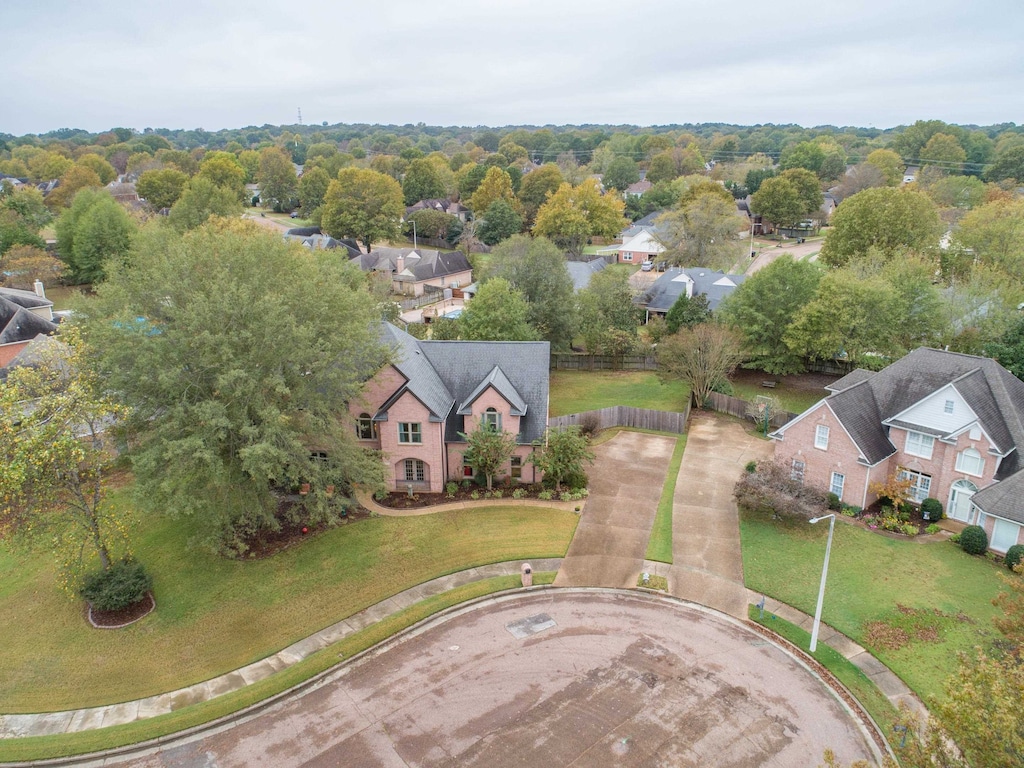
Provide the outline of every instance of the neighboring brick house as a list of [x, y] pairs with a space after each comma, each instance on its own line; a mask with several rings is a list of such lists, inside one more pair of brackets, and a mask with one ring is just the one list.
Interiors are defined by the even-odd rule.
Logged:
[[991, 359], [925, 348], [919, 348], [876, 374], [859, 368], [826, 388], [833, 393], [772, 434], [776, 458], [789, 466], [793, 477], [837, 494], [845, 503], [865, 507], [876, 499], [869, 486], [897, 474], [912, 481], [910, 498], [918, 503], [930, 496], [942, 501], [947, 517], [986, 528], [991, 549], [1002, 553], [1015, 543], [1024, 543], [1024, 482], [1024, 383]]
[[625, 240], [617, 249], [617, 259], [619, 263], [635, 264], [654, 259], [665, 251], [665, 247], [659, 242], [653, 231], [644, 229], [635, 235]]
[[356, 255], [350, 261], [365, 271], [376, 271], [390, 273], [392, 280], [392, 289], [395, 293], [418, 297], [423, 294], [426, 286], [442, 289], [449, 288], [463, 288], [472, 282], [472, 269], [465, 254], [459, 251], [450, 252], [422, 249], [379, 247], [369, 253]]
[[31, 291], [9, 288], [0, 288], [0, 367], [6, 366], [40, 334], [50, 335], [58, 329], [52, 311], [53, 303], [46, 298], [42, 283], [36, 280], [36, 291]]
[[665, 316], [680, 297], [685, 294], [689, 299], [699, 294], [707, 297], [709, 309], [714, 312], [723, 300], [733, 292], [745, 279], [745, 275], [727, 274], [706, 268], [671, 268], [666, 271], [642, 294], [636, 297], [635, 303], [644, 309], [646, 314], [645, 323], [654, 315]]
[[442, 492], [447, 481], [474, 477], [475, 470], [462, 462], [466, 444], [458, 433], [472, 433], [482, 422], [515, 435], [518, 446], [501, 476], [526, 483], [540, 479], [540, 473], [529, 463], [536, 444], [545, 438], [548, 408], [549, 343], [537, 342], [420, 341], [392, 325], [384, 325], [386, 344], [394, 350], [393, 362], [382, 370], [367, 384], [361, 397], [349, 406], [359, 440], [367, 447], [382, 450], [388, 467], [387, 484], [390, 490], [402, 490], [410, 486], [422, 492]]

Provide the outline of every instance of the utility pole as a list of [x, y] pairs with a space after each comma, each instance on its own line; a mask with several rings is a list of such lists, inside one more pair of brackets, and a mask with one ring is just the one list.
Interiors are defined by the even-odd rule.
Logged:
[[301, 127], [302, 123], [302, 120], [301, 107], [299, 107], [298, 110], [298, 123]]

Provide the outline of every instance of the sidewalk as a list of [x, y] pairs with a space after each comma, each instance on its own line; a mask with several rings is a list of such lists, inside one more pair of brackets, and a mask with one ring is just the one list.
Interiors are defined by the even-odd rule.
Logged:
[[[86, 709], [49, 713], [0, 715], [0, 738], [56, 735], [121, 725], [161, 715], [241, 689], [292, 665], [321, 649], [431, 596], [438, 595], [458, 587], [495, 576], [520, 574], [521, 561], [511, 561], [470, 569], [438, 578], [408, 589], [309, 636], [264, 659], [239, 669], [189, 687], [133, 701]], [[561, 558], [530, 561], [534, 572], [557, 571], [561, 565]]]

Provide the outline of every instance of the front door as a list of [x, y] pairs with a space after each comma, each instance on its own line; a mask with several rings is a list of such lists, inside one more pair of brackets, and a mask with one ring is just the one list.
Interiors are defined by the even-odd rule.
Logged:
[[966, 523], [970, 522], [972, 511], [971, 498], [977, 489], [973, 483], [965, 480], [959, 480], [953, 484], [951, 491], [950, 498], [947, 510], [950, 518]]

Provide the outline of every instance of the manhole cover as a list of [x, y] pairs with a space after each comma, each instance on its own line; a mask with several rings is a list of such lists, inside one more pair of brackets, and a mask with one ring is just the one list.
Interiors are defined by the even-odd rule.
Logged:
[[523, 639], [537, 633], [555, 626], [555, 622], [548, 614], [537, 614], [506, 624], [506, 628], [516, 639]]

